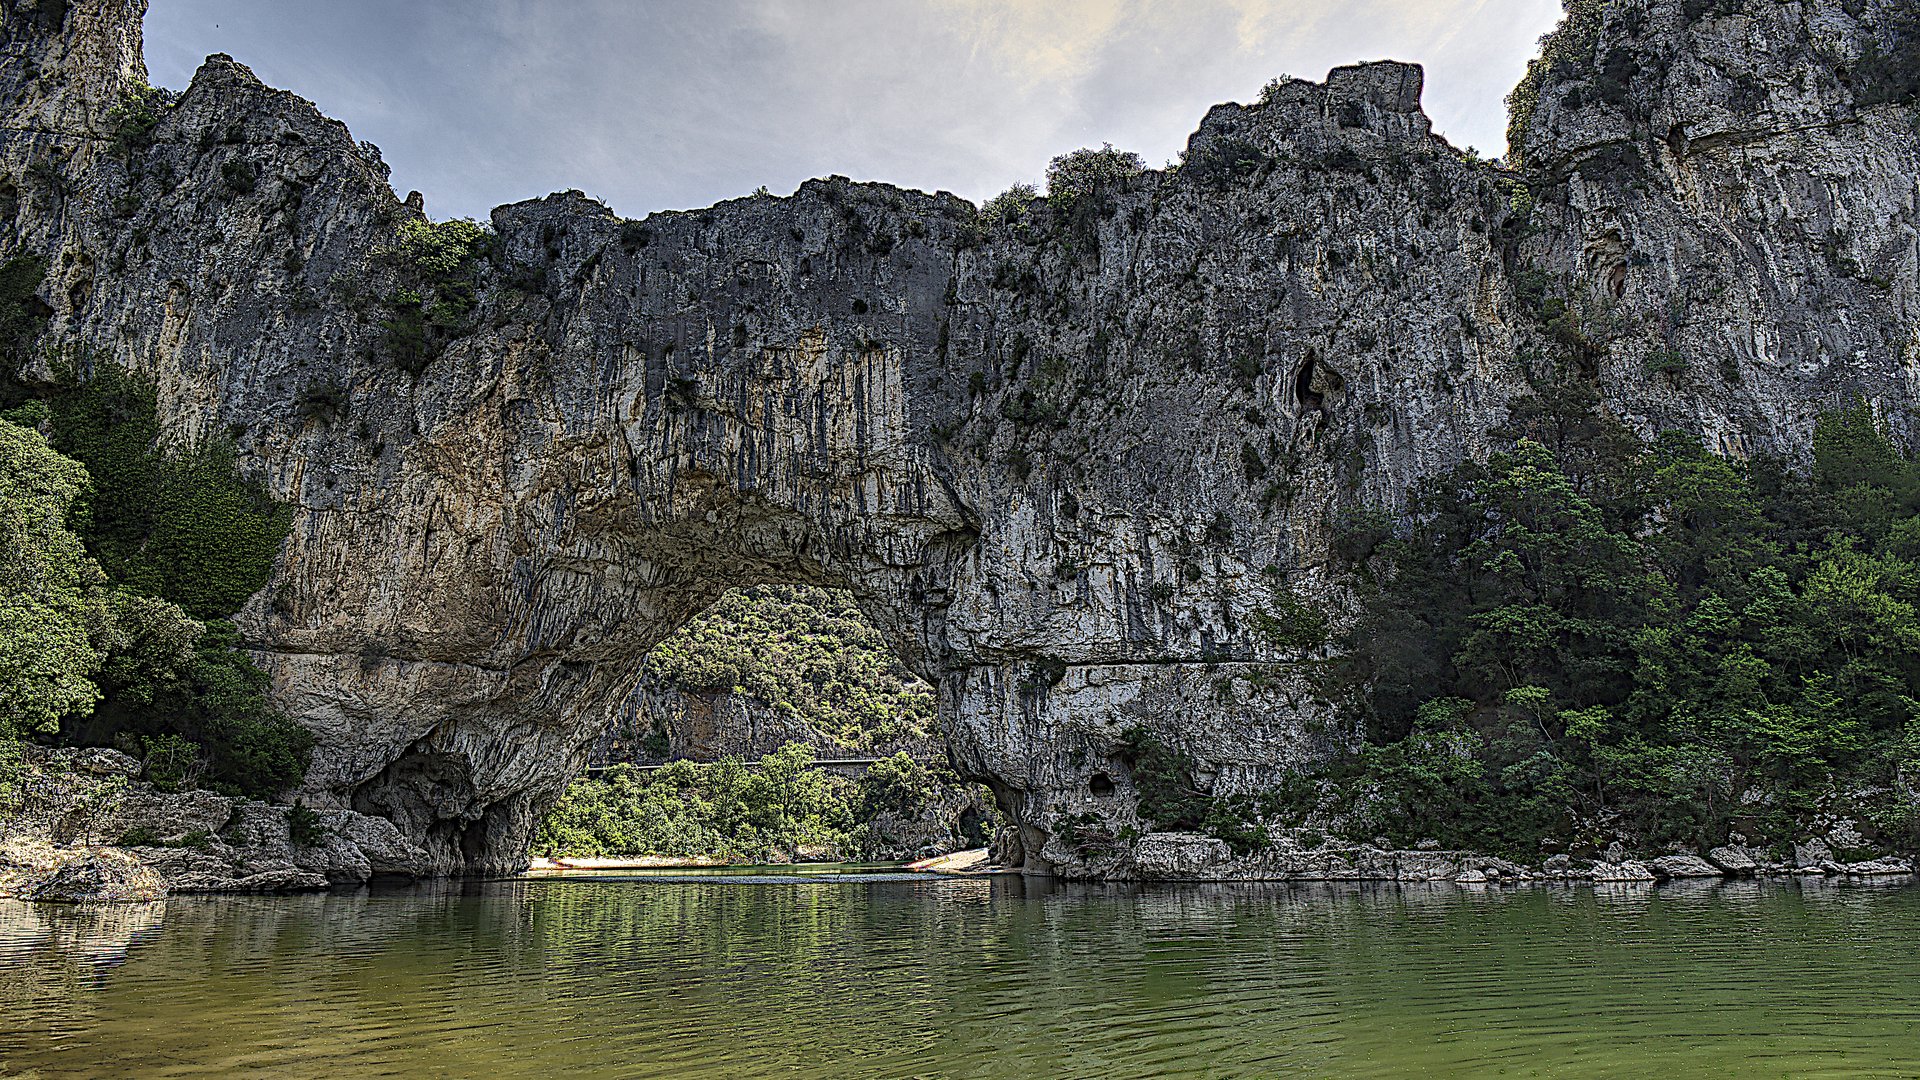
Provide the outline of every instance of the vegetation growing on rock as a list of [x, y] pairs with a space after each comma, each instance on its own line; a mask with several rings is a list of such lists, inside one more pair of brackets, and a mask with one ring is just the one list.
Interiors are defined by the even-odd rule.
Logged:
[[[536, 851], [550, 855], [712, 857], [741, 861], [787, 860], [797, 856], [894, 857], [914, 855], [930, 840], [952, 839], [963, 818], [984, 815], [990, 802], [979, 789], [962, 783], [945, 764], [922, 760], [936, 746], [933, 691], [900, 664], [847, 592], [810, 586], [754, 586], [732, 590], [648, 654], [636, 702], [707, 701], [731, 695], [741, 709], [759, 716], [752, 726], [806, 737], [765, 756], [757, 772], [743, 762], [751, 747], [726, 743], [718, 761], [679, 760], [652, 774], [617, 765], [600, 776], [577, 778], [545, 821]], [[655, 759], [688, 752], [692, 733], [672, 729], [688, 715], [664, 716], [643, 707], [631, 720], [651, 724], [637, 749]], [[841, 747], [858, 755], [903, 743], [920, 745], [881, 758], [856, 781], [812, 766], [815, 748]]]
[[478, 300], [480, 266], [492, 247], [492, 234], [471, 220], [459, 219], [436, 223], [412, 217], [399, 224], [394, 242], [375, 253], [397, 271], [401, 284], [385, 299], [392, 315], [382, 323], [386, 349], [393, 362], [411, 375], [419, 376], [451, 341], [469, 331], [471, 314]]
[[32, 736], [78, 745], [118, 745], [146, 760], [150, 780], [163, 787], [202, 785], [224, 793], [269, 796], [299, 782], [314, 739], [266, 700], [266, 677], [241, 650], [237, 632], [225, 619], [265, 583], [288, 527], [289, 511], [236, 473], [231, 445], [216, 443], [162, 453], [152, 388], [137, 377], [104, 363], [90, 380], [67, 379], [43, 401], [29, 402], [11, 415], [43, 424], [49, 435], [0, 419], [0, 564], [10, 581], [0, 608], [0, 703], [6, 715], [0, 742]]
[[934, 729], [933, 692], [901, 664], [847, 592], [807, 586], [771, 585], [734, 589], [649, 653], [641, 677], [654, 685], [691, 692], [734, 693], [746, 696], [845, 745], [865, 745], [878, 740], [925, 737]]
[[1802, 474], [1774, 460], [1741, 461], [1707, 452], [1695, 438], [1671, 432], [1644, 444], [1589, 411], [1578, 395], [1562, 395], [1519, 421], [1511, 449], [1454, 469], [1422, 487], [1406, 529], [1374, 550], [1362, 568], [1376, 577], [1361, 623], [1348, 637], [1354, 664], [1345, 676], [1365, 715], [1367, 746], [1313, 774], [1324, 783], [1308, 802], [1346, 822], [1351, 834], [1525, 853], [1549, 839], [1568, 844], [1620, 837], [1648, 846], [1724, 844], [1733, 832], [1775, 843], [1796, 840], [1822, 811], [1845, 805], [1881, 844], [1910, 850], [1920, 838], [1920, 606], [1920, 464], [1891, 445], [1864, 405], [1829, 413], [1817, 425], [1813, 469]]
[[48, 398], [48, 432], [53, 446], [86, 466], [93, 482], [77, 521], [90, 553], [114, 580], [140, 592], [174, 601], [199, 620], [228, 617], [265, 584], [291, 521], [291, 509], [273, 500], [259, 484], [238, 476], [232, 443], [219, 439], [163, 451], [153, 386], [147, 381], [112, 364], [101, 364], [89, 378], [68, 377]]

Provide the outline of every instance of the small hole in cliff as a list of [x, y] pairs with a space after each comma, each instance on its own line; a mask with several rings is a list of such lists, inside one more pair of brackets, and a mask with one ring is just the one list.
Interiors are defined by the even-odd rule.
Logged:
[[1111, 778], [1103, 772], [1096, 772], [1089, 778], [1088, 785], [1089, 792], [1096, 797], [1104, 797], [1111, 796], [1115, 790], [1115, 786]]
[[1310, 355], [1297, 372], [1295, 382], [1296, 396], [1299, 414], [1304, 415], [1311, 411], [1324, 412], [1324, 394], [1314, 388], [1316, 369], [1315, 359]]
[[1607, 275], [1607, 286], [1610, 293], [1615, 299], [1623, 298], [1626, 287], [1627, 269], [1626, 264], [1617, 264], [1609, 268]]

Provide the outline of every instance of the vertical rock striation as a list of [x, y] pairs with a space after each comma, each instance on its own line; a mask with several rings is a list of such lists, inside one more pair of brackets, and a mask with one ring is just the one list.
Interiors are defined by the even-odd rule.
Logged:
[[1509, 406], [1565, 360], [1638, 430], [1687, 427], [1729, 453], [1804, 451], [1818, 410], [1857, 393], [1910, 440], [1919, 346], [1915, 234], [1920, 141], [1912, 98], [1872, 73], [1874, 59], [1913, 45], [1909, 16], [1895, 0], [1809, 0], [1799, 3], [1578, 2], [1519, 95], [1516, 173], [1465, 159], [1429, 131], [1415, 65], [1367, 63], [1207, 113], [1178, 171], [1152, 172], [997, 223], [959, 199], [837, 179], [630, 223], [576, 191], [498, 208], [489, 253], [470, 271], [474, 302], [424, 351], [395, 338], [422, 270], [396, 254], [397, 232], [421, 211], [395, 198], [376, 149], [224, 55], [211, 57], [150, 130], [128, 139], [111, 112], [141, 80], [138, 2], [1, 0], [0, 254], [45, 257], [51, 344], [128, 364], [156, 378], [169, 438], [231, 434], [246, 465], [297, 508], [276, 575], [241, 617], [280, 702], [320, 737], [305, 799], [391, 818], [444, 871], [508, 868], [627, 690], [647, 649], [735, 583], [804, 582], [849, 588], [913, 669], [939, 687], [942, 722], [962, 772], [988, 781], [1020, 828], [1015, 858], [1032, 870], [1085, 871], [1054, 823], [1096, 805], [1117, 819], [1132, 812], [1117, 734], [1138, 724], [1194, 755], [1215, 792], [1244, 791], [1353, 739], [1310, 675], [1328, 647], [1308, 611], [1338, 620], [1348, 603], [1331, 550], [1343, 521], [1366, 507], [1398, 508], [1412, 482], [1485, 449]]

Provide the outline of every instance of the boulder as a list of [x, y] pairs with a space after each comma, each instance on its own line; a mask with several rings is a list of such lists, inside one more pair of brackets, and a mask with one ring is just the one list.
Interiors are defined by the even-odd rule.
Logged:
[[1707, 861], [1729, 876], [1749, 876], [1755, 873], [1758, 868], [1758, 862], [1745, 847], [1734, 844], [1712, 848], [1707, 854]]
[[1833, 860], [1833, 854], [1828, 845], [1822, 840], [1815, 838], [1793, 845], [1793, 854], [1792, 863], [1795, 868], [1801, 869], [1818, 867], [1820, 863]]
[[269, 894], [326, 891], [331, 884], [325, 875], [296, 869], [266, 871], [238, 878], [215, 875], [188, 875], [173, 882], [173, 891], [177, 893], [254, 893]]
[[1656, 880], [1654, 873], [1643, 863], [1632, 860], [1626, 860], [1618, 863], [1608, 862], [1597, 863], [1591, 873], [1592, 880], [1599, 882], [1651, 882]]
[[428, 856], [425, 850], [407, 840], [391, 820], [348, 811], [341, 811], [323, 816], [329, 825], [358, 848], [365, 856], [372, 874], [378, 876], [416, 878], [426, 875], [430, 869]]
[[75, 771], [103, 777], [118, 776], [131, 778], [139, 776], [143, 767], [138, 760], [117, 750], [101, 747], [79, 749], [74, 755], [70, 764]]
[[1710, 878], [1723, 876], [1722, 870], [1706, 860], [1691, 854], [1670, 854], [1649, 860], [1647, 864], [1658, 879], [1685, 878]]
[[157, 791], [143, 786], [133, 786], [120, 795], [113, 808], [109, 839], [133, 835], [144, 835], [154, 840], [172, 841], [198, 834], [212, 835], [224, 829], [232, 816], [236, 800], [207, 791], [195, 789], [174, 793]]
[[1911, 876], [1915, 871], [1915, 866], [1912, 860], [1896, 857], [1884, 857], [1876, 859], [1843, 864], [1842, 872], [1849, 876]]
[[1231, 861], [1231, 850], [1224, 840], [1193, 833], [1156, 832], [1146, 834], [1139, 839], [1134, 848], [1134, 859], [1142, 876], [1174, 880], [1207, 877], [1207, 872]]
[[1830, 847], [1837, 851], [1858, 849], [1866, 845], [1867, 841], [1859, 830], [1857, 822], [1850, 818], [1840, 818], [1829, 828], [1824, 838]]

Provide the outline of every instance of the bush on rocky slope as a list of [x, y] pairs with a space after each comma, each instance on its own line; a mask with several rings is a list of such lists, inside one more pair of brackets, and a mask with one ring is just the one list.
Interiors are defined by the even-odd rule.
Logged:
[[1321, 767], [1309, 808], [1343, 819], [1352, 835], [1526, 853], [1548, 840], [1591, 843], [1617, 836], [1645, 846], [1725, 844], [1731, 834], [1785, 843], [1837, 804], [1864, 815], [1867, 838], [1885, 847], [1913, 848], [1920, 831], [1920, 489], [1920, 462], [1897, 451], [1862, 405], [1830, 413], [1819, 422], [1811, 471], [1709, 454], [1696, 439], [1671, 433], [1640, 444], [1573, 400], [1562, 414], [1523, 417], [1510, 450], [1454, 469], [1423, 487], [1409, 523], [1369, 559], [1377, 583], [1348, 642], [1353, 662], [1336, 682], [1364, 711], [1370, 743], [1356, 755]]

